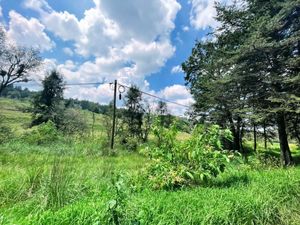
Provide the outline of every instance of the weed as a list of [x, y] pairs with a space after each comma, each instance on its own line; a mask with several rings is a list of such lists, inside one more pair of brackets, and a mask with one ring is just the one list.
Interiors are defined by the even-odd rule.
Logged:
[[188, 186], [204, 182], [213, 177], [216, 177], [225, 170], [225, 166], [229, 161], [230, 157], [224, 154], [221, 143], [221, 138], [225, 137], [229, 138], [231, 134], [227, 131], [223, 131], [217, 126], [205, 127], [199, 126], [194, 129], [192, 137], [190, 139], [180, 142], [176, 140], [177, 130], [176, 126], [173, 124], [169, 130], [159, 126], [154, 126], [154, 133], [157, 138], [157, 147], [145, 150], [146, 154], [153, 160], [147, 171], [147, 175], [154, 188], [172, 189], [184, 186]]

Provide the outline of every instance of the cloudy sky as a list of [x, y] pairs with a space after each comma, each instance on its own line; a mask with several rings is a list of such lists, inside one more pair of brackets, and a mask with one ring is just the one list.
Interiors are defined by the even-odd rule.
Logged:
[[[126, 85], [136, 84], [143, 90], [159, 96], [188, 106], [193, 100], [184, 84], [184, 75], [181, 69], [180, 64], [187, 59], [196, 40], [201, 40], [217, 24], [214, 18], [215, 14], [214, 1], [210, 0], [94, 0], [64, 0], [60, 1], [54, 0], [0, 0], [0, 20], [6, 29], [9, 40], [19, 45], [36, 47], [40, 49], [45, 62], [44, 66], [46, 70], [57, 68], [63, 75], [67, 83], [84, 82], [98, 82], [104, 79], [109, 83], [115, 79]], [[112, 98], [112, 91], [107, 83], [99, 86], [68, 88], [65, 93], [67, 97], [92, 100], [101, 103], [108, 103]], [[169, 104], [170, 111], [179, 115], [183, 113], [185, 109], [179, 106]], [[42, 72], [34, 76], [38, 82], [45, 75]], [[32, 89], [35, 84], [30, 84]]]

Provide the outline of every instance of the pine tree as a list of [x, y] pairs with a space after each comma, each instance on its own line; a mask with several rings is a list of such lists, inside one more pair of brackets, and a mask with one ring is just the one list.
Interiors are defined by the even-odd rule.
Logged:
[[62, 76], [56, 71], [52, 71], [42, 82], [43, 86], [43, 90], [36, 95], [33, 102], [33, 115], [32, 126], [38, 125], [42, 123], [46, 122], [50, 120], [55, 123], [57, 127], [62, 123], [63, 118], [64, 105], [63, 100], [64, 82]]
[[217, 5], [217, 19], [222, 26], [214, 33], [215, 39], [210, 41], [197, 43], [190, 58], [183, 64], [183, 68], [186, 73], [186, 80], [196, 101], [194, 107], [206, 122], [210, 120], [228, 126], [224, 121], [229, 121], [229, 125], [235, 137], [234, 143], [238, 143], [237, 139], [241, 139], [245, 125], [262, 125], [271, 118], [278, 131], [282, 161], [284, 165], [292, 164], [292, 158], [288, 143], [288, 131], [295, 129], [288, 125], [287, 118], [297, 118], [299, 114], [300, 72], [300, 34], [300, 4], [299, 0], [286, 0], [282, 1], [272, 0], [265, 1], [257, 0], [246, 0], [241, 4], [228, 6], [220, 4]]
[[135, 138], [142, 139], [142, 131], [143, 119], [144, 111], [142, 103], [142, 94], [138, 88], [137, 86], [131, 86], [125, 96], [124, 101], [124, 102], [126, 109], [124, 112], [124, 119], [123, 119], [127, 127], [127, 136]]

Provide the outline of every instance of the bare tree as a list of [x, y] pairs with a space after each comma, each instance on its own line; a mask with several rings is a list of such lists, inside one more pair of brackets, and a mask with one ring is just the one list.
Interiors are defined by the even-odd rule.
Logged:
[[31, 48], [22, 47], [14, 45], [7, 43], [7, 42], [4, 30], [0, 27], [0, 69], [0, 95], [6, 87], [15, 83], [22, 82], [28, 82], [30, 73], [36, 71], [42, 63], [42, 58], [38, 55], [40, 54], [38, 50]]

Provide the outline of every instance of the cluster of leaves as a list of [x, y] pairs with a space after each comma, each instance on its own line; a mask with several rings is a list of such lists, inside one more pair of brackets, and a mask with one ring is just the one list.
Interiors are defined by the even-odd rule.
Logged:
[[33, 117], [32, 124], [30, 125], [34, 126], [50, 121], [54, 123], [57, 129], [68, 135], [73, 134], [84, 134], [87, 130], [87, 123], [78, 111], [79, 110], [67, 108], [63, 100], [64, 82], [62, 75], [58, 72], [54, 70], [43, 80], [43, 90], [36, 95], [33, 101], [32, 115]]
[[37, 126], [30, 131], [24, 134], [23, 133], [22, 140], [30, 144], [36, 144], [40, 145], [52, 143], [58, 140], [60, 136], [60, 132], [57, 129], [54, 123], [50, 120], [48, 122]]
[[122, 175], [118, 175], [116, 176], [112, 176], [112, 187], [114, 191], [114, 197], [108, 202], [107, 206], [106, 216], [106, 220], [108, 224], [113, 224], [117, 225], [122, 224], [123, 219], [124, 221], [124, 216], [126, 212], [126, 207], [128, 195], [126, 187]]
[[221, 130], [219, 126], [215, 125], [208, 127], [201, 125], [195, 127], [190, 139], [183, 141], [178, 141], [176, 138], [178, 132], [174, 123], [169, 130], [158, 125], [154, 125], [153, 132], [157, 139], [156, 147], [144, 149], [144, 152], [153, 160], [147, 170], [147, 175], [154, 187], [160, 189], [171, 189], [198, 184], [206, 181], [211, 178], [216, 177], [225, 170], [226, 165], [230, 160], [233, 155], [230, 155], [228, 151], [224, 152], [221, 140], [225, 138], [231, 139], [231, 132], [227, 130]]

